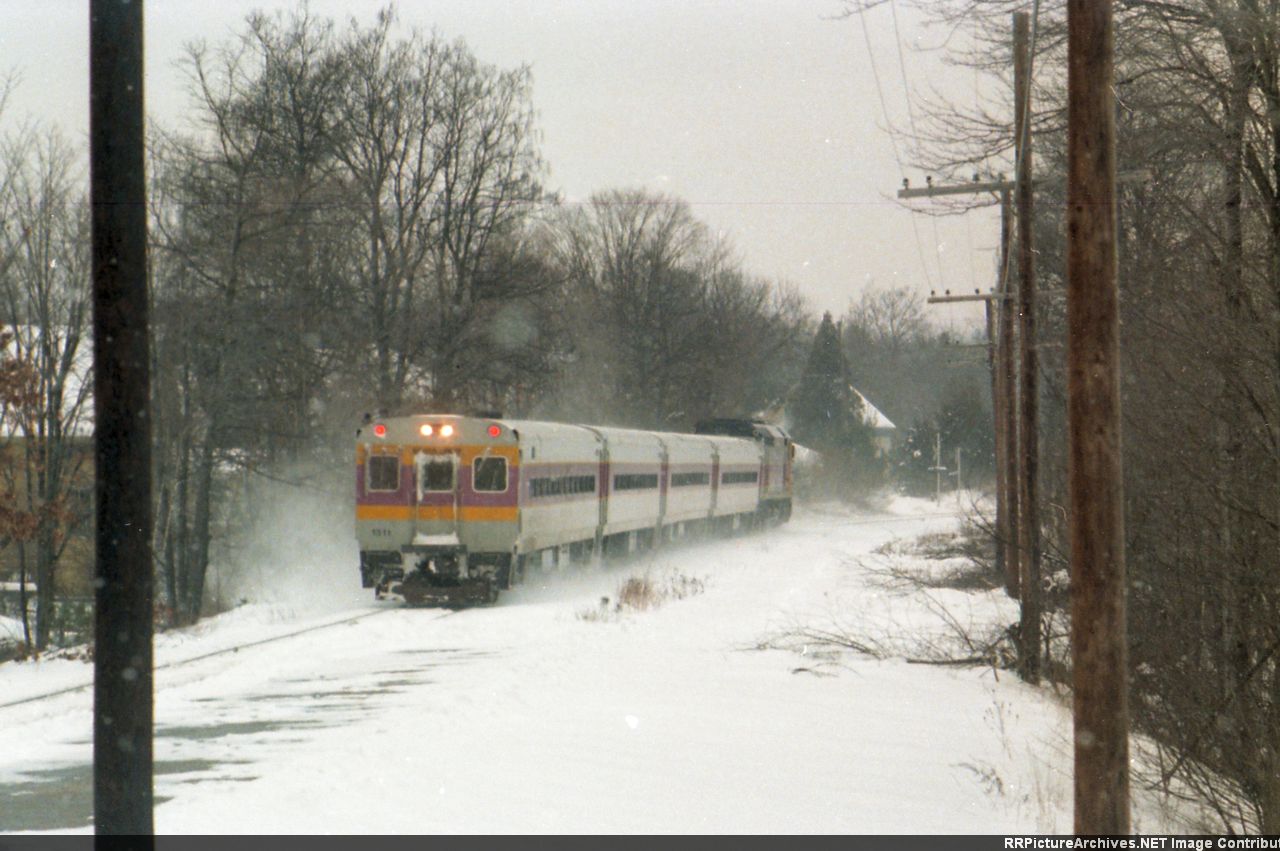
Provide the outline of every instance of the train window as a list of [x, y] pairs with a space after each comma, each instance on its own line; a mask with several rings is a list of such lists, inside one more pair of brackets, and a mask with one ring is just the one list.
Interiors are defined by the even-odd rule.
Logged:
[[399, 487], [399, 476], [400, 466], [398, 457], [389, 455], [370, 456], [367, 463], [368, 491], [397, 491]]
[[728, 472], [723, 474], [721, 480], [722, 484], [734, 484], [757, 483], [759, 476], [758, 471], [753, 471], [747, 472]]
[[650, 489], [658, 487], [658, 474], [619, 474], [614, 477], [614, 490], [629, 490]]
[[594, 493], [596, 488], [596, 480], [594, 475], [583, 476], [545, 477], [530, 480], [530, 496], [535, 498], [570, 494], [587, 493]]
[[475, 491], [500, 492], [507, 490], [507, 460], [502, 457], [477, 457], [473, 463], [473, 487]]
[[710, 475], [706, 472], [686, 472], [672, 474], [671, 479], [671, 487], [697, 486], [704, 486], [710, 483]]
[[427, 492], [453, 491], [454, 485], [454, 464], [452, 456], [422, 457], [420, 461], [419, 473], [422, 491]]

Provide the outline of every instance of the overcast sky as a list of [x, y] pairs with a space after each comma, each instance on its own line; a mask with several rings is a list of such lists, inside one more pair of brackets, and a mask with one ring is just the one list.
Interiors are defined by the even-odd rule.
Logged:
[[[840, 313], [867, 285], [966, 290], [990, 288], [998, 230], [989, 212], [938, 220], [909, 214], [892, 199], [902, 180], [860, 22], [836, 19], [840, 0], [404, 0], [398, 4], [401, 22], [465, 40], [480, 58], [500, 66], [531, 65], [550, 186], [574, 201], [606, 187], [642, 187], [687, 199], [700, 219], [729, 234], [750, 272], [794, 283], [816, 309]], [[58, 124], [77, 142], [87, 139], [87, 0], [5, 0], [0, 26], [0, 65], [20, 72], [22, 81], [1, 122], [9, 128], [26, 119]], [[251, 9], [291, 9], [294, 3], [275, 0], [146, 0], [147, 99], [150, 118], [169, 125], [179, 122], [188, 104], [174, 62], [190, 39], [227, 40]], [[934, 55], [916, 50], [938, 40], [900, 3], [898, 42], [891, 8], [879, 7], [865, 18], [891, 123], [907, 126], [905, 91], [941, 87], [961, 98], [973, 95], [973, 74], [943, 67]], [[368, 22], [383, 3], [370, 0], [311, 0], [312, 12], [344, 21], [350, 15]], [[943, 325], [962, 324], [973, 308], [937, 307], [930, 312]]]

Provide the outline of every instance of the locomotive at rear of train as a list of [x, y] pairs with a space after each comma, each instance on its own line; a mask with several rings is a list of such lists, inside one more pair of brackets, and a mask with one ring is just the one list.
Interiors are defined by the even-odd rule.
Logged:
[[455, 415], [417, 415], [370, 420], [356, 433], [356, 523], [362, 584], [381, 594], [398, 594], [411, 603], [491, 601], [521, 580], [527, 570], [654, 547], [692, 535], [732, 531], [784, 522], [791, 515], [793, 442], [781, 428], [756, 421], [724, 419], [701, 422], [695, 435]]

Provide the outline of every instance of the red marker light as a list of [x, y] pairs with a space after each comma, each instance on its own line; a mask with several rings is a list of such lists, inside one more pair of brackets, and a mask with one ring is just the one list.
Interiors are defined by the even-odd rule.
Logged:
[[494, 425], [490, 425], [487, 430], [490, 437], [496, 437], [500, 436], [501, 432], [501, 428], [496, 424]]
[[387, 430], [386, 426], [383, 424], [376, 424], [373, 428], [374, 435], [380, 438], [386, 436]]

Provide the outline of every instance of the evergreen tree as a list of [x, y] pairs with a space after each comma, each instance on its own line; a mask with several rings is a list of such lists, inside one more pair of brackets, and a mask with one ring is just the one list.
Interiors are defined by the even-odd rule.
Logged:
[[827, 311], [815, 336], [800, 383], [793, 392], [790, 404], [792, 432], [798, 442], [819, 452], [823, 458], [823, 475], [842, 485], [868, 483], [875, 478], [878, 470], [872, 438], [872, 428], [864, 421], [864, 402], [851, 385], [849, 367], [840, 342], [840, 331]]

